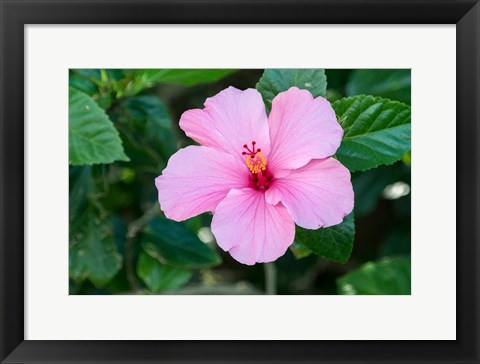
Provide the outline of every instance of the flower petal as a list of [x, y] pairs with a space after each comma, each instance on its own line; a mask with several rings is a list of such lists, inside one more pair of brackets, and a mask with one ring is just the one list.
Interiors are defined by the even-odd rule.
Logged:
[[295, 169], [303, 166], [313, 159], [325, 158], [333, 155], [339, 147], [343, 134], [343, 130], [337, 121], [335, 113], [329, 102], [323, 97], [314, 98], [308, 90], [301, 90], [296, 87], [291, 87], [290, 89], [277, 95], [272, 102], [272, 108], [269, 117], [271, 150], [269, 158], [269, 168], [273, 171], [284, 169]]
[[170, 159], [167, 166], [160, 176], [156, 178], [155, 183], [158, 190], [158, 196], [161, 207], [167, 217], [176, 221], [181, 221], [207, 211], [214, 211], [219, 202], [224, 198], [232, 188], [242, 188], [249, 185], [249, 171], [231, 155], [211, 148], [200, 146], [189, 146], [176, 152]]
[[313, 160], [305, 166], [292, 172], [286, 177], [277, 179], [266, 192], [267, 203], [275, 204], [282, 202], [286, 207], [297, 225], [309, 229], [332, 226], [338, 224], [352, 211], [354, 203], [354, 194], [350, 177], [350, 172], [338, 160], [331, 158], [319, 160]]
[[266, 203], [264, 193], [249, 188], [231, 190], [227, 196], [217, 207], [213, 217], [211, 228], [219, 246], [230, 253], [232, 257], [243, 264], [252, 265], [258, 262], [270, 262], [285, 254], [286, 250], [293, 242], [295, 231], [294, 222], [285, 207], [281, 204], [274, 206]]
[[270, 149], [268, 123], [264, 104], [260, 94], [256, 89], [239, 90], [233, 87], [229, 87], [216, 95], [206, 100], [204, 109], [195, 109], [186, 111], [180, 118], [180, 127], [185, 131], [186, 135], [203, 145], [227, 152], [244, 160], [243, 151], [243, 145], [251, 146], [252, 141], [256, 141], [256, 147], [261, 149], [266, 156]]

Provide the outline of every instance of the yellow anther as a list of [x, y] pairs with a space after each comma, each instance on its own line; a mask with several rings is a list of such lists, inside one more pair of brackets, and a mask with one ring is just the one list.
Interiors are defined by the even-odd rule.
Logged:
[[256, 174], [266, 169], [266, 159], [262, 153], [258, 151], [257, 151], [253, 157], [252, 159], [252, 155], [247, 155], [246, 160], [246, 164], [250, 171], [254, 174]]

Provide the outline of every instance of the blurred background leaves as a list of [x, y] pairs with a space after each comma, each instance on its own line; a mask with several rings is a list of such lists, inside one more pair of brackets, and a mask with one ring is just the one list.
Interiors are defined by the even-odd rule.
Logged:
[[337, 279], [338, 290], [340, 294], [351, 295], [392, 295], [411, 294], [411, 274], [410, 259], [406, 257], [396, 257], [392, 258], [388, 257], [375, 262], [367, 262], [359, 268], [348, 273]]
[[294, 85], [309, 90], [316, 96], [326, 96], [332, 103], [345, 131], [345, 139], [336, 157], [351, 169], [355, 196], [355, 210], [341, 225], [314, 231], [297, 228], [295, 242], [285, 256], [275, 261], [279, 294], [410, 294], [410, 107], [410, 70], [199, 70], [71, 69], [69, 75], [70, 205], [70, 294], [262, 294], [266, 291], [263, 265], [243, 266], [219, 249], [210, 230], [211, 214], [203, 214], [181, 223], [166, 220], [159, 209], [154, 181], [175, 151], [192, 143], [177, 126], [180, 116], [186, 109], [202, 107], [205, 100], [229, 86], [243, 89], [256, 87], [262, 94], [269, 110], [274, 95]]

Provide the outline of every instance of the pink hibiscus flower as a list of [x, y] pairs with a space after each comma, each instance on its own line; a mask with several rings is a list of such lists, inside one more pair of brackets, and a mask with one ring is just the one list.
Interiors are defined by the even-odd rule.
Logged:
[[240, 90], [230, 87], [205, 101], [204, 109], [187, 110], [181, 117], [180, 126], [187, 135], [201, 145], [182, 148], [172, 156], [162, 174], [155, 180], [161, 208], [167, 217], [176, 221], [181, 221], [208, 211], [214, 212], [211, 228], [219, 246], [239, 262], [250, 265], [260, 262], [271, 262], [283, 255], [294, 240], [295, 224], [307, 229], [316, 229], [338, 224], [352, 211], [354, 197], [349, 171], [338, 161], [330, 157], [335, 153], [341, 142], [343, 131], [329, 102], [323, 97], [314, 98], [310, 92], [293, 87], [275, 96], [268, 119], [261, 95], [254, 89]]

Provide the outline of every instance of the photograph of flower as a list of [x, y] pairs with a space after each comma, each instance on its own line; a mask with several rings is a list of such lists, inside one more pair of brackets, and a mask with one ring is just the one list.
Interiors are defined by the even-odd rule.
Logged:
[[154, 294], [197, 295], [409, 295], [411, 291], [411, 141], [411, 70], [405, 69], [69, 69], [69, 295], [150, 295]]

